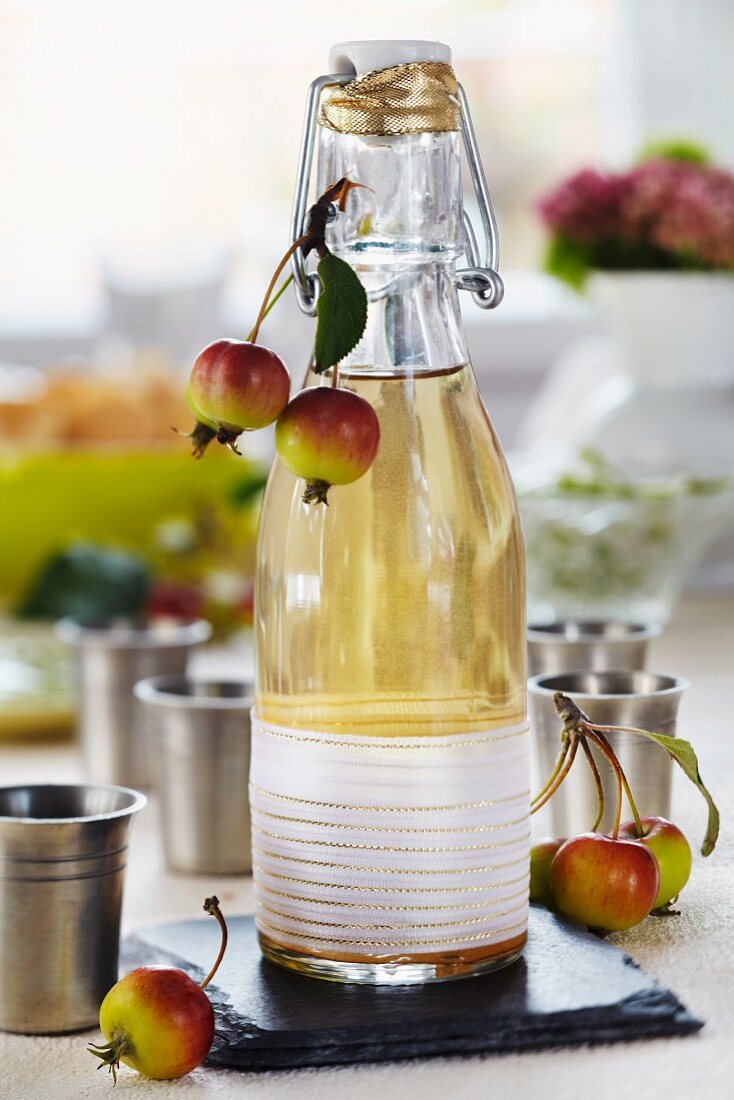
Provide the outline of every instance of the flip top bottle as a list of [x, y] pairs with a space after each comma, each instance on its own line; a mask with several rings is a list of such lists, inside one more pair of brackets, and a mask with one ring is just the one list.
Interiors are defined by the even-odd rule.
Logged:
[[[293, 240], [303, 231], [314, 145], [318, 147], [318, 194], [343, 176], [361, 184], [329, 227], [328, 247], [355, 269], [369, 297], [368, 322], [358, 346], [338, 366], [338, 384], [368, 399], [380, 421], [378, 454], [369, 472], [352, 484], [331, 488], [327, 506], [303, 503], [303, 484], [276, 460], [265, 493], [259, 538], [256, 595], [256, 678], [251, 785], [256, 916], [262, 949], [267, 958], [306, 974], [342, 981], [399, 984], [453, 978], [499, 968], [521, 955], [527, 932], [529, 857], [529, 773], [526, 710], [524, 557], [520, 525], [511, 479], [469, 363], [459, 304], [459, 289], [485, 309], [501, 302], [495, 226], [467, 106], [446, 46], [428, 42], [341, 43], [330, 54], [330, 74], [315, 81], [310, 94], [293, 219]], [[480, 206], [483, 246], [463, 211], [460, 171], [463, 147]], [[319, 283], [297, 251], [293, 259], [300, 306], [313, 314]], [[332, 385], [331, 370], [319, 374], [306, 372], [304, 387]]]

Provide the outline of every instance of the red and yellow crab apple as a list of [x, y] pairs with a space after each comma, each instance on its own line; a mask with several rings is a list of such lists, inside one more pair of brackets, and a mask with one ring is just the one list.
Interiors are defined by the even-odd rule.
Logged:
[[290, 471], [308, 482], [303, 500], [309, 503], [327, 503], [328, 489], [333, 485], [346, 485], [362, 477], [373, 463], [379, 446], [380, 432], [378, 417], [370, 403], [350, 390], [325, 386], [304, 389], [288, 404], [276, 423], [275, 444], [281, 460]]
[[655, 856], [659, 867], [660, 883], [658, 893], [652, 908], [662, 907], [678, 896], [690, 877], [692, 865], [692, 853], [687, 839], [683, 833], [675, 824], [660, 817], [642, 817], [641, 822], [644, 832], [640, 838], [634, 821], [626, 822], [620, 827], [619, 834], [620, 838], [634, 840], [643, 845]]
[[597, 833], [587, 833], [569, 839], [557, 850], [550, 867], [550, 885], [555, 905], [560, 912], [575, 923], [609, 932], [625, 930], [641, 922], [654, 907], [660, 884], [660, 875], [657, 860], [650, 850], [638, 841], [614, 839]]
[[184, 1076], [201, 1063], [210, 1049], [214, 1034], [214, 1013], [207, 994], [182, 970], [167, 966], [146, 966], [135, 969], [118, 982], [107, 994], [100, 1009], [100, 1026], [111, 1047], [110, 1053], [116, 1063], [121, 1061], [145, 1076], [154, 1079], [170, 1079]]
[[212, 1006], [205, 990], [219, 966], [227, 945], [227, 928], [216, 897], [206, 898], [203, 908], [217, 919], [221, 930], [220, 950], [213, 967], [203, 982], [197, 983], [183, 971], [175, 967], [154, 965], [139, 967], [127, 974], [110, 989], [101, 1004], [99, 1020], [106, 1044], [89, 1044], [88, 1051], [101, 1060], [98, 1068], [107, 1065], [115, 1082], [121, 1062], [151, 1079], [172, 1079], [184, 1076], [205, 1060], [210, 1049], [214, 1034], [215, 1021]]
[[290, 389], [290, 379], [286, 366], [276, 353], [263, 346], [245, 341], [219, 339], [202, 350], [195, 361], [188, 383], [187, 399], [197, 419], [207, 426], [213, 426], [226, 437], [233, 439], [243, 431], [262, 428], [274, 422], [283, 410], [288, 400]]

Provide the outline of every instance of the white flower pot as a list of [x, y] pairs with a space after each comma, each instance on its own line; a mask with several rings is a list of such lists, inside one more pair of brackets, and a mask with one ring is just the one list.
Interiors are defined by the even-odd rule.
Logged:
[[734, 275], [713, 273], [653, 272], [596, 273], [590, 281], [590, 294], [620, 348], [624, 369], [638, 385], [666, 389], [724, 385], [734, 380]]
[[584, 438], [609, 460], [633, 476], [687, 473], [702, 475], [734, 475], [734, 277], [725, 274], [640, 272], [636, 273], [596, 273], [589, 289], [616, 348], [617, 369], [627, 384], [593, 422], [585, 423]]

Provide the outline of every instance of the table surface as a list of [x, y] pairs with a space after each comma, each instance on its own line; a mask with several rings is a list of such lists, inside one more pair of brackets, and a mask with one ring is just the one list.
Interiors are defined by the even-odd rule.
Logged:
[[[590, 1096], [620, 1100], [730, 1095], [734, 1076], [734, 865], [729, 809], [734, 803], [734, 754], [731, 747], [734, 634], [734, 593], [697, 595], [684, 601], [668, 631], [655, 643], [648, 666], [654, 671], [678, 674], [691, 679], [691, 687], [682, 705], [679, 732], [696, 746], [703, 775], [723, 812], [722, 834], [715, 854], [705, 861], [695, 852], [692, 878], [682, 898], [681, 916], [664, 920], [649, 918], [635, 929], [610, 937], [645, 969], [671, 988], [706, 1025], [698, 1037], [516, 1055], [430, 1059], [414, 1062], [257, 1074], [200, 1068], [181, 1082], [148, 1082], [123, 1067], [115, 1095], [163, 1099], [169, 1096], [325, 1100], [421, 1095], [421, 1100], [541, 1096], [566, 1100]], [[216, 892], [226, 913], [252, 911], [251, 879], [176, 875], [165, 872], [157, 831], [157, 808], [154, 797], [133, 828], [123, 919], [125, 932], [147, 923], [197, 916], [205, 894]], [[96, 1072], [84, 1045], [95, 1033], [60, 1037], [24, 1037], [0, 1033], [0, 1099], [5, 1100], [73, 1100], [110, 1095], [111, 1081]], [[2, 783], [76, 780], [81, 777], [79, 756], [71, 745], [0, 745], [0, 774]], [[692, 840], [701, 842], [706, 818], [704, 801], [676, 768], [673, 817]]]

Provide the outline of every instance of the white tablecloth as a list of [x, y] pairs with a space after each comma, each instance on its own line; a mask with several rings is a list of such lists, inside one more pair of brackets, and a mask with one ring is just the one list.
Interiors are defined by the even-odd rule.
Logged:
[[[414, 1062], [255, 1075], [201, 1068], [180, 1082], [149, 1082], [122, 1067], [115, 1097], [252, 1098], [314, 1100], [362, 1100], [420, 1096], [422, 1100], [479, 1100], [533, 1097], [632, 1100], [716, 1098], [734, 1095], [734, 866], [731, 820], [734, 804], [734, 596], [713, 593], [686, 600], [669, 630], [653, 647], [650, 669], [687, 676], [693, 684], [681, 707], [680, 734], [695, 742], [703, 775], [722, 809], [723, 827], [718, 849], [708, 861], [696, 856], [692, 878], [682, 898], [682, 916], [665, 920], [649, 918], [639, 927], [611, 938], [644, 968], [674, 990], [691, 1012], [707, 1021], [703, 1032], [695, 1038], [649, 1041], [589, 1049], [563, 1049], [530, 1055], [442, 1058]], [[204, 895], [215, 891], [227, 913], [252, 910], [251, 882], [246, 878], [202, 878], [165, 873], [157, 833], [157, 808], [154, 800], [134, 824], [125, 899], [124, 926], [126, 932], [146, 923], [198, 916]], [[96, 1070], [84, 1044], [96, 1033], [52, 1038], [24, 1037], [0, 1033], [0, 1099], [5, 1100], [79, 1100], [110, 1095], [111, 1082]], [[69, 745], [0, 746], [0, 782], [79, 779], [80, 767], [76, 751]], [[693, 840], [700, 842], [705, 824], [705, 803], [676, 768], [673, 817]]]

